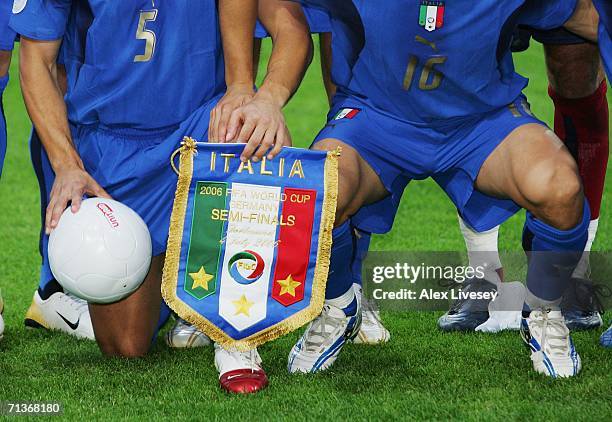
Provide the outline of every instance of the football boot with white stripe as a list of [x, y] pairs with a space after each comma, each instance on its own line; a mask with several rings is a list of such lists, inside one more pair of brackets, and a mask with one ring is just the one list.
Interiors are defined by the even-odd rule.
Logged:
[[546, 311], [535, 310], [530, 312], [530, 316], [521, 320], [521, 336], [531, 352], [531, 359], [536, 372], [555, 378], [576, 376], [581, 369], [581, 360], [575, 348], [561, 311], [544, 310]]
[[341, 308], [326, 304], [321, 314], [309, 324], [305, 332], [291, 350], [288, 360], [288, 370], [292, 373], [312, 373], [325, 370], [333, 364], [345, 343], [354, 339], [358, 332], [361, 324], [361, 310], [357, 308], [356, 316], [347, 316]]
[[190, 348], [203, 347], [211, 345], [211, 341], [210, 338], [193, 326], [184, 320], [177, 317], [174, 326], [166, 334], [165, 341], [168, 346], [174, 348]]

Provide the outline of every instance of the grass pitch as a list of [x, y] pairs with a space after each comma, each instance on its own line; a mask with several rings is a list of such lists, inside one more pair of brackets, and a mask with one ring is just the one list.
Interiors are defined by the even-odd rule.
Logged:
[[[38, 281], [38, 233], [40, 221], [38, 187], [30, 164], [27, 143], [30, 127], [18, 87], [17, 53], [14, 57], [11, 83], [4, 99], [9, 128], [9, 151], [0, 188], [0, 283], [6, 303], [6, 334], [0, 346], [0, 401], [30, 401], [61, 402], [64, 417], [107, 419], [315, 419], [432, 419], [611, 420], [612, 352], [598, 346], [599, 331], [573, 335], [583, 360], [584, 370], [576, 379], [553, 381], [533, 373], [528, 355], [516, 332], [497, 335], [440, 333], [434, 325], [440, 313], [383, 313], [383, 318], [392, 335], [391, 343], [379, 346], [347, 346], [331, 371], [313, 376], [290, 376], [286, 371], [287, 354], [298, 332], [260, 348], [271, 387], [251, 397], [230, 397], [218, 389], [212, 349], [169, 350], [160, 339], [148, 357], [132, 361], [103, 358], [94, 343], [48, 332], [25, 330], [22, 320]], [[372, 250], [464, 250], [453, 206], [433, 182], [412, 183], [408, 188], [392, 234], [374, 237]], [[317, 58], [312, 65], [301, 88], [286, 111], [296, 146], [307, 146], [324, 122], [327, 107]], [[552, 124], [552, 107], [547, 96], [542, 48], [537, 45], [517, 57], [519, 70], [532, 78], [527, 93], [536, 115]], [[607, 206], [612, 190], [612, 184], [608, 183], [595, 250], [612, 250], [612, 219]], [[501, 249], [519, 250], [523, 217], [520, 213], [502, 226]], [[269, 51], [269, 44], [264, 44], [264, 58]]]

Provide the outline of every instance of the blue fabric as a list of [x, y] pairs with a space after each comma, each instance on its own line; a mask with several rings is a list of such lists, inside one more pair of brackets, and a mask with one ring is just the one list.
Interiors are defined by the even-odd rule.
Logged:
[[353, 237], [353, 232], [349, 221], [347, 221], [334, 229], [332, 233], [332, 244], [329, 274], [326, 289], [326, 299], [333, 299], [341, 296], [351, 289], [354, 281], [352, 266], [355, 251]]
[[75, 144], [87, 171], [114, 199], [123, 203], [138, 213], [148, 226], [152, 239], [153, 257], [165, 252], [172, 205], [176, 188], [177, 178], [170, 165], [170, 157], [179, 146], [184, 136], [196, 136], [200, 139], [206, 139], [211, 109], [216, 105], [218, 97], [196, 110], [176, 131], [163, 134], [150, 134], [145, 131], [139, 133], [134, 131], [112, 132], [85, 126], [77, 127], [74, 136]]
[[[374, 2], [367, 0], [342, 1], [330, 0], [303, 0], [308, 5], [326, 7], [332, 17], [333, 33], [333, 60], [332, 76], [341, 95], [360, 97], [368, 105], [417, 125], [442, 126], [449, 124], [450, 120], [492, 112], [513, 102], [527, 85], [527, 80], [515, 72], [510, 51], [513, 29], [522, 24], [542, 29], [559, 28], [573, 13], [577, 1], [535, 0], [480, 1], [445, 2], [443, 24], [431, 32], [419, 23], [419, 12], [422, 2], [413, 0], [389, 0]], [[338, 24], [340, 12], [349, 16], [339, 20], [345, 23], [345, 29]], [[360, 28], [365, 37], [365, 44], [361, 44], [358, 35]], [[355, 62], [349, 61], [355, 56], [345, 52], [359, 53]], [[347, 11], [357, 8], [357, 17]]]
[[[513, 215], [520, 208], [514, 202], [491, 197], [474, 190], [474, 184], [483, 163], [497, 146], [516, 128], [529, 123], [543, 124], [530, 114], [526, 100], [521, 96], [510, 105], [489, 113], [449, 123], [447, 127], [437, 128], [419, 126], [397, 119], [368, 105], [356, 98], [344, 98], [336, 96], [326, 127], [320, 132], [315, 141], [330, 138], [337, 139], [353, 147], [375, 171], [390, 194], [386, 199], [364, 207], [352, 218], [354, 224], [362, 230], [374, 233], [384, 233], [390, 230], [404, 189], [410, 180], [431, 177], [443, 188], [455, 205], [466, 222], [477, 231], [489, 230]], [[357, 114], [351, 118], [334, 119], [340, 111], [347, 108], [359, 110]]]
[[39, 278], [39, 286], [41, 290], [44, 290], [48, 283], [54, 278], [49, 265], [48, 254], [47, 252], [49, 237], [45, 232], [45, 219], [46, 211], [50, 198], [50, 194], [53, 184], [55, 176], [47, 155], [35, 130], [33, 128], [29, 142], [30, 148], [30, 154], [33, 167], [39, 184], [41, 225], [39, 239], [39, 251], [41, 258], [41, 268]]
[[12, 14], [12, 1], [7, 0], [0, 2], [0, 50], [7, 50], [9, 51], [13, 49], [14, 44], [16, 37], [16, 33], [9, 26], [9, 20]]
[[[97, 125], [112, 130], [122, 129], [126, 127], [144, 130], [157, 129], [173, 130], [194, 111], [225, 90], [223, 57], [217, 15], [216, 2], [211, 0], [194, 2], [183, 0], [155, 2], [154, 9], [150, 0], [127, 1], [110, 3], [106, 0], [86, 0], [86, 7], [73, 12], [71, 7], [74, 0], [29, 0], [22, 12], [11, 17], [10, 24], [16, 31], [31, 38], [43, 40], [58, 39], [74, 32], [75, 25], [90, 21], [86, 31], [86, 43], [79, 37], [67, 49], [68, 88], [66, 102], [70, 122], [79, 125]], [[148, 46], [151, 53], [148, 58], [143, 58]], [[77, 19], [71, 19], [72, 13], [77, 13]], [[154, 47], [147, 39], [155, 40]], [[159, 94], [163, 88], [164, 95]]]
[[0, 77], [0, 178], [1, 176], [5, 157], [7, 148], [7, 131], [6, 120], [4, 112], [3, 99], [3, 94], [6, 87], [8, 83], [9, 78], [8, 73], [5, 77]]
[[527, 249], [529, 253], [529, 263], [527, 275], [527, 284], [529, 291], [537, 297], [549, 301], [554, 301], [561, 298], [567, 287], [572, 274], [582, 255], [588, 238], [588, 229], [591, 217], [588, 203], [585, 199], [583, 215], [581, 221], [575, 228], [565, 231], [556, 229], [535, 218], [531, 213], [527, 211], [524, 234], [524, 244], [528, 244]]
[[358, 231], [354, 237], [355, 248], [353, 261], [352, 265], [353, 281], [355, 283], [362, 285], [362, 270], [363, 262], [367, 255], [369, 248], [371, 240], [371, 234], [357, 229], [353, 227], [351, 228]]

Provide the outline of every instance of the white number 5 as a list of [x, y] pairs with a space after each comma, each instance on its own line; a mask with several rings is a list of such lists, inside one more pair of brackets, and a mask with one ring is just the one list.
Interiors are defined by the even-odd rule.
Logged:
[[153, 31], [145, 29], [147, 22], [152, 22], [156, 20], [158, 12], [157, 8], [149, 11], [141, 11], [138, 25], [136, 33], [136, 39], [143, 40], [146, 42], [144, 54], [139, 54], [134, 57], [134, 62], [149, 62], [154, 55], [156, 43], [156, 36]]

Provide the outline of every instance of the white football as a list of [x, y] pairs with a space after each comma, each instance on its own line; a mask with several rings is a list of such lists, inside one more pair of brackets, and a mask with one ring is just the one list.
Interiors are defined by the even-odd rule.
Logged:
[[48, 252], [51, 269], [55, 277], [65, 290], [89, 302], [96, 303], [113, 303], [133, 293], [143, 282], [148, 272], [151, 260], [152, 250], [150, 234], [146, 225], [139, 215], [130, 208], [117, 201], [100, 198], [91, 198], [83, 201], [80, 210], [73, 214], [70, 208], [64, 211], [55, 230], [50, 235]]

